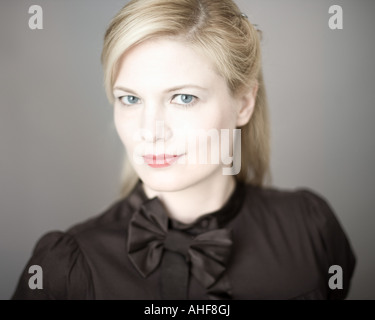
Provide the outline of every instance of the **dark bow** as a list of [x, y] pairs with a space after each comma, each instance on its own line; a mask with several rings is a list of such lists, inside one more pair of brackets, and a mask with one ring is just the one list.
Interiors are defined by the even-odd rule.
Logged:
[[135, 212], [130, 222], [128, 238], [128, 253], [131, 261], [142, 276], [146, 277], [156, 269], [160, 263], [165, 249], [174, 252], [182, 254], [185, 258], [186, 263], [190, 263], [190, 271], [195, 277], [207, 290], [210, 297], [217, 298], [223, 297], [227, 298], [231, 296], [229, 282], [226, 276], [223, 276], [229, 256], [232, 243], [230, 231], [226, 229], [217, 229], [209, 231], [193, 236], [181, 230], [174, 229], [168, 230], [168, 218], [164, 208], [158, 198], [153, 198], [145, 203], [139, 210]]

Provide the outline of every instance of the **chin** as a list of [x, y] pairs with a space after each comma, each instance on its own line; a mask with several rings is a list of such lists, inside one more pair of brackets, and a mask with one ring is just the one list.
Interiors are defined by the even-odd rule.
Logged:
[[204, 176], [194, 175], [183, 172], [175, 173], [177, 172], [168, 172], [160, 170], [151, 173], [139, 172], [139, 176], [145, 185], [155, 191], [160, 192], [174, 192], [183, 190], [188, 188], [196, 184], [200, 181], [204, 180]]
[[168, 179], [170, 178], [165, 176], [163, 177], [153, 177], [149, 175], [149, 176], [142, 178], [143, 183], [148, 187], [155, 191], [160, 192], [174, 192], [183, 190], [194, 184], [194, 181], [188, 181], [186, 178], [181, 180], [176, 178]]

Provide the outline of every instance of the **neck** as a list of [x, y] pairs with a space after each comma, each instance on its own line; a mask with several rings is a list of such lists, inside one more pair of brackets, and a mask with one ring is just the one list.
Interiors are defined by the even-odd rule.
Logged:
[[170, 217], [180, 222], [187, 224], [192, 223], [201, 216], [208, 213], [213, 212], [222, 208], [229, 198], [234, 190], [235, 186], [235, 178], [229, 175], [225, 176], [220, 174], [220, 175], [208, 178], [194, 185], [182, 190], [170, 192], [156, 191], [143, 184], [144, 191], [149, 198], [157, 196], [161, 200], [165, 207], [169, 216]]

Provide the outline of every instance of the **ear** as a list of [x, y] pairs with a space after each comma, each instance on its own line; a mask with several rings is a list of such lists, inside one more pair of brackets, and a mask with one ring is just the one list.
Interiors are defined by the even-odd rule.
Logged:
[[237, 124], [236, 122], [237, 127], [240, 127], [246, 125], [249, 121], [253, 113], [255, 105], [258, 90], [259, 86], [257, 82], [249, 91], [247, 91], [239, 97], [239, 107], [237, 117]]

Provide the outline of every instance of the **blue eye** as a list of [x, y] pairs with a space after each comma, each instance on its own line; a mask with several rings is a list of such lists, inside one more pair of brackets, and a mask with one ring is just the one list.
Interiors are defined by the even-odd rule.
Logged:
[[139, 100], [140, 99], [134, 96], [128, 95], [125, 96], [119, 97], [119, 100], [125, 105], [130, 105], [137, 104]]
[[177, 98], [177, 99], [176, 103], [181, 105], [188, 106], [192, 105], [194, 104], [197, 97], [193, 96], [194, 95], [182, 94], [178, 94], [174, 96], [173, 100]]
[[181, 95], [181, 101], [184, 103], [189, 103], [193, 100], [193, 96], [191, 95], [183, 95], [185, 94]]

